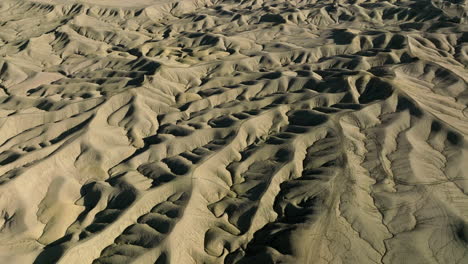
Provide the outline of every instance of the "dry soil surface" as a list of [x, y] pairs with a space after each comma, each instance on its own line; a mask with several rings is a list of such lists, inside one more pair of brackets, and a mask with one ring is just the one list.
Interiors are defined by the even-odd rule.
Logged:
[[81, 0], [1, 0], [0, 9], [0, 263], [71, 264], [190, 263], [309, 263], [313, 264], [422, 263], [468, 263], [468, 4], [459, 0], [335, 0], [167, 0]]

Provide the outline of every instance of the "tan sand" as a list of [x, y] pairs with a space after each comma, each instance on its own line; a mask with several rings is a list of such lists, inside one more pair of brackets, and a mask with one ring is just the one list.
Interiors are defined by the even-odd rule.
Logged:
[[198, 263], [337, 263], [403, 263], [468, 263], [468, 22], [466, 1], [394, 0], [388, 1], [366, 0], [134, 0], [1, 0], [0, 11], [0, 263], [70, 264], [127, 263], [185, 264]]

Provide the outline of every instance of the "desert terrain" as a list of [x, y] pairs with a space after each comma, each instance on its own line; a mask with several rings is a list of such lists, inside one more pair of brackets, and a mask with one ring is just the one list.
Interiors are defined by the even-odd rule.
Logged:
[[448, 0], [141, 0], [1, 0], [0, 5], [0, 263], [11, 264], [147, 264], [219, 264], [308, 263], [315, 264], [394, 263], [405, 264], [468, 263], [468, 9], [466, 1]]

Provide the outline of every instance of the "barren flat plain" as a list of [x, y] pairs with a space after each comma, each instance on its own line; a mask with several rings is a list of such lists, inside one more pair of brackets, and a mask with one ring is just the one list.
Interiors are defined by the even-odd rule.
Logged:
[[312, 264], [438, 264], [468, 263], [468, 9], [466, 1], [418, 0], [180, 0], [1, 0], [0, 9], [0, 264], [222, 264], [267, 264], [271, 263]]

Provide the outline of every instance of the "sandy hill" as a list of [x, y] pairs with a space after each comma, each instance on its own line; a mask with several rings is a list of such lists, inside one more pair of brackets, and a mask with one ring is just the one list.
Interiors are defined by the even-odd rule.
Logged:
[[180, 1], [148, 0], [35, 0], [1, 0], [0, 5], [0, 263], [77, 264], [305, 263], [358, 264], [377, 263], [468, 263], [468, 22], [466, 1], [394, 0], [186, 0]]

